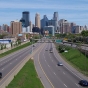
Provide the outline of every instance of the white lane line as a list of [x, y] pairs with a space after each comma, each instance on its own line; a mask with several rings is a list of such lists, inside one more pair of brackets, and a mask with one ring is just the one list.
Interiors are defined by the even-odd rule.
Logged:
[[79, 87], [79, 86], [76, 82], [75, 84]]
[[48, 67], [50, 67], [49, 64]]
[[65, 72], [62, 73], [65, 74]]
[[4, 70], [4, 69], [5, 68], [1, 69]]
[[[83, 79], [77, 75], [77, 74], [73, 72], [66, 66], [63, 66], [74, 75], [80, 79]], [[58, 59], [58, 58], [55, 54], [54, 52], [54, 56]]]
[[57, 75], [55, 73], [54, 71], [54, 75]]
[[64, 85], [66, 87], [67, 87], [65, 83]]

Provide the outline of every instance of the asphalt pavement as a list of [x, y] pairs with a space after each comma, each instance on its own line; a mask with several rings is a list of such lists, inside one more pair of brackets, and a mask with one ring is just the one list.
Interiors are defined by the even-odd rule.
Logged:
[[[55, 56], [57, 55], [54, 53], [55, 51], [56, 53], [55, 49], [55, 45], [54, 47], [53, 43], [46, 43], [46, 47], [44, 47], [41, 51], [39, 55], [39, 61], [42, 67], [42, 68], [47, 76], [46, 79], [48, 76], [48, 80], [49, 80], [51, 85], [54, 85], [51, 87], [50, 88], [54, 87], [52, 88], [83, 88], [83, 87], [79, 85], [79, 81], [82, 79], [84, 79], [86, 78], [82, 75], [78, 75], [81, 73], [78, 72], [77, 74], [77, 71], [69, 65], [67, 67], [67, 63], [65, 61], [61, 60], [61, 59], [60, 55]], [[63, 66], [58, 66], [57, 64], [58, 62], [62, 62], [63, 64]], [[53, 53], [49, 53], [51, 52], [49, 51], [51, 47], [53, 47]], [[46, 48], [48, 48], [48, 51], [46, 51]], [[50, 87], [45, 87], [48, 88]], [[76, 75], [75, 73], [76, 71]]]

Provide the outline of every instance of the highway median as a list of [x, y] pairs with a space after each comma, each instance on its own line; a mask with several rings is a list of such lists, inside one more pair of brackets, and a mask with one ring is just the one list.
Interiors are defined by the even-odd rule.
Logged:
[[34, 61], [31, 59], [29, 59], [29, 60], [23, 67], [19, 72], [14, 78], [11, 82], [6, 88], [44, 88], [39, 78], [38, 77], [37, 73], [34, 66]]

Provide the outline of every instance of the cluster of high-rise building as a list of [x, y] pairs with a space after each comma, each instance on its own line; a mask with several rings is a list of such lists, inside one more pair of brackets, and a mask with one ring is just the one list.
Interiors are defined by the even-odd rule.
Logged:
[[30, 22], [30, 13], [28, 11], [24, 11], [23, 13], [22, 11], [22, 16], [20, 20], [12, 21], [10, 22], [10, 26], [9, 26], [5, 24], [4, 23], [1, 27], [0, 25], [0, 34], [4, 32], [5, 30], [5, 32], [9, 32], [11, 34], [15, 37], [19, 35], [18, 34], [26, 33], [35, 32], [41, 32], [43, 34], [47, 32], [47, 31], [54, 36], [55, 32], [56, 33], [62, 34], [67, 33], [65, 34], [69, 33], [73, 33], [75, 34], [80, 33], [84, 30], [87, 30], [87, 26], [82, 26], [76, 25], [76, 23], [66, 21], [68, 20], [63, 19], [59, 19], [58, 12], [54, 12], [53, 16], [52, 14], [52, 19], [48, 19], [47, 15], [44, 15], [42, 19], [40, 18], [40, 14], [38, 13], [35, 14], [35, 24], [32, 24], [31, 20]]

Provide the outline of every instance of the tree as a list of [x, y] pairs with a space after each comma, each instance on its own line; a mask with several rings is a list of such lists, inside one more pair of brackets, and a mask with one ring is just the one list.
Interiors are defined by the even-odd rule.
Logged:
[[81, 34], [83, 37], [87, 37], [88, 35], [88, 29], [87, 31], [83, 30], [81, 33]]

